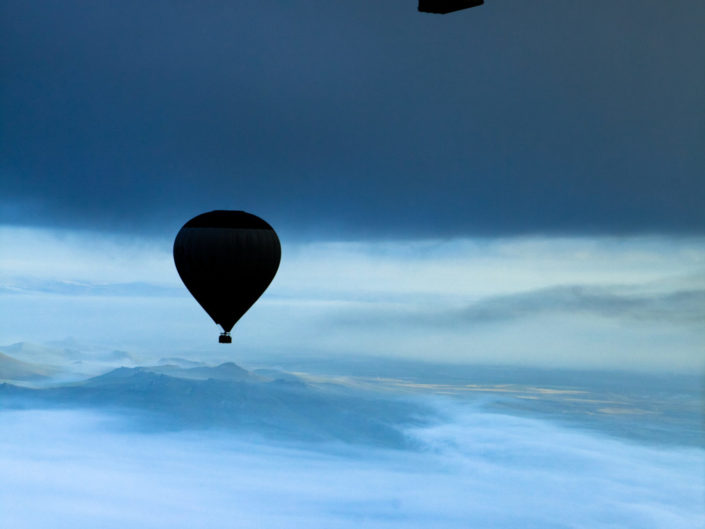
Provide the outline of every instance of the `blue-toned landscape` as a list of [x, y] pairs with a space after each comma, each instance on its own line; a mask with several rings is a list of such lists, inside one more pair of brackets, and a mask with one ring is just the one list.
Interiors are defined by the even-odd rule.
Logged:
[[[2, 518], [13, 527], [41, 527], [58, 520], [67, 527], [189, 527], [222, 527], [224, 519], [243, 527], [273, 526], [354, 527], [362, 523], [374, 527], [480, 526], [507, 527], [592, 527], [615, 523], [622, 527], [694, 527], [703, 521], [701, 478], [705, 469], [702, 415], [703, 379], [694, 375], [657, 375], [614, 372], [452, 365], [390, 360], [341, 362], [305, 358], [245, 369], [230, 362], [213, 367], [191, 359], [165, 358], [153, 365], [106, 369], [105, 363], [119, 364], [126, 355], [69, 348], [22, 343], [4, 347], [0, 373], [6, 381], [0, 387], [1, 469], [10, 479], [2, 484]], [[75, 362], [103, 364], [106, 373], [83, 379], [70, 371]], [[24, 361], [40, 355], [68, 361], [62, 365], [41, 365]]]
[[41, 0], [0, 1], [0, 529], [692, 529], [705, 527], [705, 177], [705, 2], [638, 0], [592, 2], [469, 0], [208, 0]]

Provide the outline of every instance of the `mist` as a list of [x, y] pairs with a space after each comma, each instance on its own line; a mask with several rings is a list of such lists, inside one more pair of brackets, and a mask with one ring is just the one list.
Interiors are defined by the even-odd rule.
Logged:
[[173, 265], [170, 240], [101, 235], [88, 232], [1, 228], [0, 241], [7, 250], [0, 255], [0, 291], [12, 307], [0, 324], [0, 345], [23, 341], [46, 342], [73, 337], [79, 341], [98, 343], [154, 359], [182, 353], [213, 361], [256, 359], [261, 356], [322, 355], [330, 357], [375, 356], [467, 363], [689, 372], [705, 369], [705, 357], [702, 353], [705, 283], [705, 255], [701, 238], [552, 238], [422, 239], [401, 241], [284, 243], [281, 269], [269, 289], [234, 328], [235, 352], [215, 343], [217, 328], [182, 285]]
[[639, 445], [580, 430], [571, 430], [543, 421], [486, 412], [440, 400], [439, 417], [433, 424], [404, 431], [417, 444], [415, 449], [393, 450], [353, 444], [314, 444], [267, 441], [218, 430], [144, 433], [123, 415], [77, 410], [0, 411], [0, 472], [5, 477], [0, 485], [0, 508], [5, 526], [21, 529], [48, 527], [136, 527], [223, 527], [223, 523], [239, 527], [383, 528], [404, 527], [460, 527], [593, 528], [598, 527], [691, 529], [705, 522], [703, 474], [705, 467], [703, 449]]

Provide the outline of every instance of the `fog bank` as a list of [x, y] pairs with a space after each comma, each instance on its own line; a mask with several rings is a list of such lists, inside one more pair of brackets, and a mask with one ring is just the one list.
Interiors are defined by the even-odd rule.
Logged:
[[469, 407], [445, 408], [445, 419], [432, 426], [406, 432], [421, 443], [419, 450], [387, 450], [336, 445], [276, 444], [216, 431], [148, 434], [137, 433], [120, 417], [83, 411], [0, 411], [0, 472], [4, 477], [0, 486], [0, 507], [5, 525], [18, 529], [55, 528], [221, 528], [225, 525], [247, 528], [288, 527], [331, 528], [523, 527], [528, 528], [598, 528], [602, 527], [691, 529], [705, 522], [703, 474], [705, 470], [705, 453], [700, 449], [663, 449], [632, 444], [539, 421], [476, 411]]

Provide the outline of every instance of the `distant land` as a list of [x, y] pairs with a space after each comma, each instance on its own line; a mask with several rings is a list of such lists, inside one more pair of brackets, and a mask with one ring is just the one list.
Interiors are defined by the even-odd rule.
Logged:
[[[135, 355], [90, 346], [38, 345], [23, 343], [0, 348], [0, 409], [33, 408], [99, 408], [131, 416], [138, 428], [176, 430], [220, 428], [280, 439], [373, 444], [394, 448], [410, 448], [403, 431], [410, 426], [425, 424], [441, 417], [445, 406], [468, 404], [494, 413], [541, 418], [640, 442], [704, 447], [702, 375], [679, 375], [494, 366], [451, 365], [369, 358], [323, 359], [294, 358], [247, 370], [231, 361], [211, 366], [200, 360], [166, 356], [154, 365], [135, 366]], [[51, 364], [26, 362], [31, 356]], [[76, 366], [92, 375], [77, 375]]]
[[6, 383], [0, 385], [0, 397], [3, 408], [99, 408], [129, 414], [143, 430], [224, 429], [285, 440], [298, 440], [373, 444], [385, 447], [403, 448], [407, 442], [401, 432], [401, 427], [420, 423], [420, 407], [402, 399], [347, 392], [321, 391], [295, 379], [269, 379], [248, 373], [234, 364], [224, 364], [217, 367], [180, 368], [173, 366], [159, 367], [118, 368], [100, 376], [77, 383], [39, 389], [22, 387]]
[[15, 359], [5, 354], [0, 353], [0, 380], [30, 381], [43, 379], [57, 372], [57, 369], [49, 366], [44, 366]]

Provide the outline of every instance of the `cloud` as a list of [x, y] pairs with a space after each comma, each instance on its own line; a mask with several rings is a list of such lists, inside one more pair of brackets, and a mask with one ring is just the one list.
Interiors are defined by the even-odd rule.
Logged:
[[[281, 267], [272, 285], [235, 328], [235, 339], [242, 348], [237, 354], [263, 355], [281, 354], [370, 355], [442, 359], [455, 362], [510, 363], [571, 367], [688, 370], [703, 368], [701, 319], [705, 284], [705, 255], [701, 238], [532, 238], [400, 240], [380, 242], [324, 242], [301, 244], [284, 241]], [[0, 243], [10, 251], [0, 253], [0, 288], [12, 309], [5, 316], [0, 343], [56, 340], [68, 336], [157, 358], [197, 350], [211, 361], [228, 361], [232, 352], [209, 340], [219, 331], [182, 285], [171, 260], [171, 240], [106, 237], [96, 233], [8, 228], [0, 228]]]
[[[484, 297], [510, 295], [558, 286], [607, 287], [655, 284], [653, 288], [686, 289], [704, 285], [705, 256], [703, 238], [630, 237], [511, 237], [507, 238], [466, 238], [369, 241], [325, 241], [304, 243], [283, 239], [281, 268], [268, 292], [281, 299], [334, 300], [360, 301], [455, 300], [465, 303]], [[17, 284], [25, 289], [41, 289], [43, 280], [54, 290], [59, 282], [81, 288], [148, 284], [181, 288], [181, 282], [173, 264], [172, 253], [173, 237], [159, 238], [108, 235], [87, 231], [20, 228], [0, 225], [0, 242], [5, 250], [0, 254], [1, 286]]]
[[8, 58], [0, 66], [4, 86], [0, 106], [4, 126], [0, 152], [0, 222], [136, 233], [168, 233], [199, 212], [223, 207], [256, 211], [293, 237], [318, 233], [373, 237], [548, 233], [702, 233], [704, 205], [702, 139], [704, 77], [700, 65], [705, 44], [701, 29], [705, 12], [700, 2], [644, 0], [606, 4], [569, 4], [556, 0], [516, 5], [497, 4], [446, 17], [422, 15], [407, 1], [336, 3], [303, 0], [292, 6], [273, 1], [202, 4], [165, 2], [91, 3], [68, 1], [47, 3], [11, 2], [3, 6], [2, 35]]
[[185, 527], [222, 528], [225, 524], [241, 527], [379, 528], [464, 527], [594, 528], [598, 527], [691, 529], [705, 522], [703, 473], [705, 469], [703, 450], [641, 446], [540, 421], [487, 413], [442, 401], [442, 417], [436, 424], [406, 432], [420, 443], [417, 450], [395, 451], [339, 445], [274, 444], [217, 431], [143, 434], [134, 431], [125, 417], [78, 411], [0, 411], [0, 471], [5, 478], [0, 485], [0, 505], [5, 523], [17, 529], [48, 527], [163, 528]]
[[84, 285], [94, 284], [99, 285], [136, 282], [159, 284], [175, 284], [179, 281], [170, 256], [172, 241], [158, 240], [127, 235], [118, 236], [78, 230], [38, 229], [0, 226], [0, 244], [4, 250], [0, 256], [1, 286], [12, 286], [17, 282], [19, 287], [40, 289], [42, 281], [54, 286], [58, 283]]
[[[705, 290], [680, 290], [662, 293], [644, 293], [637, 287], [626, 288], [573, 285], [547, 288], [518, 294], [484, 298], [460, 310], [446, 311], [432, 311], [402, 316], [394, 313], [374, 315], [381, 325], [397, 322], [401, 324], [405, 321], [433, 326], [456, 326], [461, 323], [468, 324], [494, 323], [559, 314], [586, 315], [637, 321], [647, 323], [651, 322], [696, 325], [705, 320]], [[368, 324], [372, 323], [373, 318], [369, 318]]]

